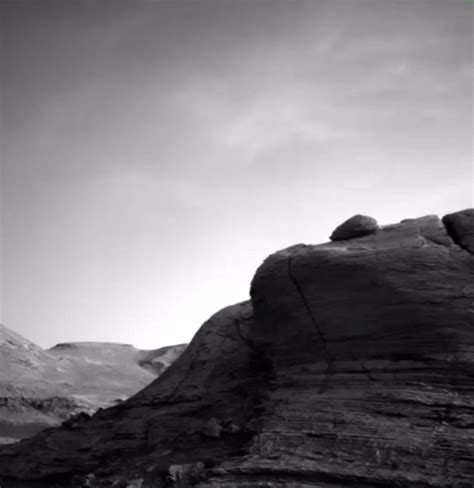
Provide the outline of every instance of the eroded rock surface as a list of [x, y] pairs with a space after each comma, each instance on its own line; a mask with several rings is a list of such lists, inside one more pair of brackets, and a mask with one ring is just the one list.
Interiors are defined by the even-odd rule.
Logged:
[[233, 488], [272, 487], [452, 487], [472, 487], [474, 471], [474, 257], [435, 215], [380, 228], [375, 234], [315, 246], [297, 245], [269, 256], [257, 271], [251, 285], [251, 300], [222, 310], [203, 325], [185, 352], [158, 380], [123, 404], [100, 412], [72, 428], [64, 426], [0, 450], [0, 471], [6, 488], [26, 486], [25, 480], [32, 480], [32, 486], [65, 486], [75, 477], [93, 473], [99, 485], [127, 479], [142, 479], [142, 487], [188, 486]]

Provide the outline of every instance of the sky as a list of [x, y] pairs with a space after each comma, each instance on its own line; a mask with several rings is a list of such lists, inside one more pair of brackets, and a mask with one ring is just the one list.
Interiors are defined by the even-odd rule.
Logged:
[[473, 135], [473, 3], [467, 0], [192, 0], [73, 0], [0, 0], [2, 54], [0, 63], [1, 221], [1, 323], [44, 347], [67, 341], [107, 341], [131, 343], [145, 349], [189, 341], [200, 325], [221, 307], [247, 299], [254, 271], [268, 254], [293, 244], [325, 242], [335, 226], [356, 213], [368, 214], [384, 225], [417, 216], [446, 213], [474, 206]]

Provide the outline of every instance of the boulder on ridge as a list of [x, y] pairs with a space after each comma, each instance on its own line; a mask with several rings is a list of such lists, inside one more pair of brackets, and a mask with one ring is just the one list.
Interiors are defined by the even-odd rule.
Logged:
[[330, 237], [332, 241], [352, 239], [377, 232], [379, 228], [377, 222], [373, 217], [357, 214], [347, 220], [338, 226], [333, 232]]

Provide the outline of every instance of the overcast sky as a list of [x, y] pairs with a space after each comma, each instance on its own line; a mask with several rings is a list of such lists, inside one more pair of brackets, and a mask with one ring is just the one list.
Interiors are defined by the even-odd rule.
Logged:
[[3, 301], [2, 323], [43, 346], [78, 340], [127, 342], [146, 349], [189, 340], [203, 321], [223, 306], [245, 299], [256, 267], [272, 251], [298, 242], [323, 243], [336, 225], [357, 212], [372, 215], [382, 224], [431, 213], [441, 214], [473, 206], [472, 7], [472, 1], [400, 0], [293, 0], [95, 1], [0, 0], [2, 23], [1, 84]]

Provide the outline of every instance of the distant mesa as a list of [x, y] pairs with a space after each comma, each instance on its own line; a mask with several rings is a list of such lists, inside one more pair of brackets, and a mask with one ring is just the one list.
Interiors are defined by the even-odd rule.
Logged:
[[103, 342], [84, 341], [80, 342], [73, 342], [59, 343], [52, 347], [50, 351], [58, 349], [78, 349], [82, 348], [99, 349], [108, 349], [112, 348], [114, 349], [135, 348], [132, 344], [123, 343]]
[[375, 233], [380, 229], [377, 222], [373, 217], [357, 214], [345, 221], [334, 230], [330, 237], [332, 241], [344, 240], [356, 238]]
[[0, 443], [12, 442], [33, 435], [46, 428], [59, 425], [70, 416], [83, 412], [93, 414], [97, 409], [116, 404], [118, 399], [125, 399], [137, 392], [155, 379], [181, 354], [186, 345], [169, 346], [154, 350], [140, 350], [128, 344], [92, 342], [61, 343], [47, 350], [41, 348], [0, 324]]
[[51, 348], [52, 350], [57, 349], [61, 349], [76, 348], [78, 347], [77, 344], [73, 343], [59, 343], [57, 344]]

